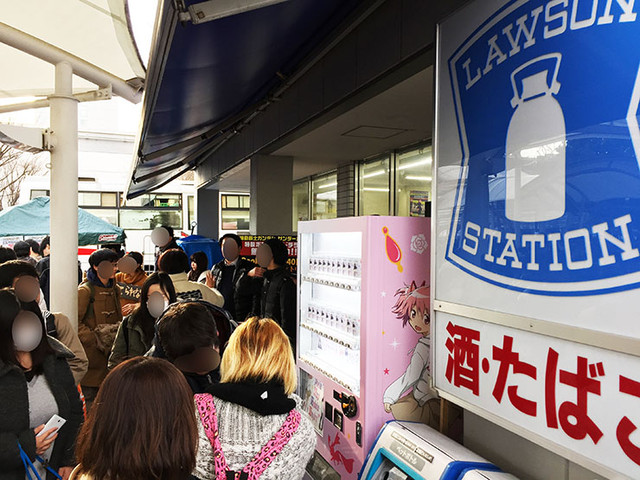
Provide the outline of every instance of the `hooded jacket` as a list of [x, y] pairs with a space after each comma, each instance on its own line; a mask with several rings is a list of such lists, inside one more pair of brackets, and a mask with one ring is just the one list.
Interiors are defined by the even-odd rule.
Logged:
[[[15, 365], [7, 364], [0, 360], [0, 463], [0, 480], [25, 480], [25, 471], [19, 452], [18, 441], [30, 458], [34, 461], [36, 452], [35, 433], [30, 427], [28, 391], [26, 378], [21, 368]], [[67, 361], [73, 354], [57, 340], [48, 337], [49, 342], [56, 352], [46, 357], [43, 363], [43, 373], [49, 385], [58, 407], [59, 415], [67, 421], [60, 429], [51, 455], [50, 464], [54, 470], [64, 466], [71, 466], [75, 464], [73, 450], [77, 434], [83, 419], [83, 410], [81, 400]], [[47, 471], [47, 480], [54, 480], [54, 476]]]

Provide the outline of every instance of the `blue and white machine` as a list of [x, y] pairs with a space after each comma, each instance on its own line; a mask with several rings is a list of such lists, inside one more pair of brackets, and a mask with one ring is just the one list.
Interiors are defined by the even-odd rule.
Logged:
[[383, 427], [369, 455], [361, 473], [360, 480], [518, 480], [514, 476], [500, 471], [497, 467], [454, 441], [425, 425], [417, 423], [392, 421]]

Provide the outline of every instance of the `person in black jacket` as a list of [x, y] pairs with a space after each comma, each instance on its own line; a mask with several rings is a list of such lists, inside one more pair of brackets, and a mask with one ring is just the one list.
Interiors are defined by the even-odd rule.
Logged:
[[260, 280], [248, 274], [256, 267], [254, 263], [239, 256], [242, 246], [242, 239], [237, 234], [225, 234], [220, 240], [221, 249], [224, 259], [213, 266], [211, 274], [207, 279], [207, 285], [212, 288], [216, 288], [223, 296], [225, 300], [223, 308], [228, 311], [235, 320], [240, 323], [250, 315], [253, 307], [253, 300], [261, 285]]
[[[47, 337], [39, 310], [30, 310], [27, 305], [22, 305], [11, 289], [1, 289], [0, 294], [0, 397], [1, 401], [0, 420], [0, 480], [24, 480], [26, 474], [19, 450], [19, 445], [38, 469], [41, 476], [45, 480], [44, 464], [36, 461], [36, 455], [41, 456], [65, 480], [69, 477], [75, 463], [73, 450], [78, 430], [83, 418], [82, 404], [66, 358], [69, 354], [68, 350], [54, 339]], [[57, 414], [67, 421], [58, 431], [50, 430], [37, 437], [53, 414]], [[53, 473], [46, 471], [46, 480], [54, 480]]]
[[155, 262], [156, 271], [158, 271], [158, 262], [161, 255], [168, 250], [173, 249], [180, 249], [174, 237], [174, 231], [172, 227], [167, 225], [163, 225], [155, 228], [152, 232], [151, 236], [152, 242], [156, 245]]
[[288, 256], [288, 249], [282, 241], [276, 238], [271, 238], [262, 243], [257, 249], [256, 256], [259, 267], [252, 273], [263, 278], [262, 288], [259, 296], [254, 297], [254, 304], [253, 313], [263, 318], [270, 318], [276, 321], [289, 337], [295, 354], [296, 348], [296, 306], [297, 302], [296, 285], [287, 264]]

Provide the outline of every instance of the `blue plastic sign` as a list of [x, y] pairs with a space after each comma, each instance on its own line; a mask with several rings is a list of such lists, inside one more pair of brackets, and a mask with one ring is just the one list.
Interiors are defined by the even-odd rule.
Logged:
[[459, 136], [463, 155], [445, 259], [478, 279], [506, 288], [542, 295], [591, 295], [640, 288], [640, 135], [638, 111], [640, 96], [640, 22], [634, 0], [555, 0], [508, 2], [473, 33], [448, 60]]

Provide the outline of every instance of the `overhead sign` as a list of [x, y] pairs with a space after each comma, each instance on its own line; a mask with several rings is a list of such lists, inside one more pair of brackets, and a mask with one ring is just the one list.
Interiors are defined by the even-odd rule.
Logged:
[[437, 324], [435, 351], [435, 382], [442, 390], [552, 442], [569, 451], [576, 451], [591, 462], [592, 469], [598, 463], [614, 471], [637, 479], [640, 473], [640, 440], [637, 430], [640, 426], [640, 358], [543, 336], [447, 314], [440, 314]]
[[509, 1], [465, 40], [447, 60], [462, 156], [454, 208], [451, 213], [446, 259], [456, 267], [488, 283], [514, 290], [543, 295], [570, 295], [601, 294], [640, 287], [640, 130], [638, 126], [640, 94], [640, 49], [628, 47], [640, 44], [640, 24], [633, 1], [551, 1]]

